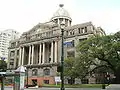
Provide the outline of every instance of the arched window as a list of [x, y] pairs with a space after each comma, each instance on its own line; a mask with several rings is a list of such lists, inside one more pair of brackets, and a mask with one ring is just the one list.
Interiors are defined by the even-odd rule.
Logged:
[[33, 69], [32, 72], [32, 76], [37, 76], [38, 72], [38, 70], [37, 69]]
[[46, 69], [48, 68], [44, 69], [44, 75], [50, 75], [50, 69]]

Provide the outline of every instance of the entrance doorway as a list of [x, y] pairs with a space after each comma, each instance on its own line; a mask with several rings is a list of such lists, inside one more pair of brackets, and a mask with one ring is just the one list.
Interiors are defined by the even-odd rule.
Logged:
[[36, 86], [37, 86], [37, 79], [32, 79], [32, 84]]

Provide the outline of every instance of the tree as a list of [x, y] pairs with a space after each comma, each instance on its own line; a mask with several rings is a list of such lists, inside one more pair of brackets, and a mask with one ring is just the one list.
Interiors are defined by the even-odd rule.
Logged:
[[[91, 67], [94, 67], [91, 60], [90, 59], [86, 54], [87, 53], [83, 53], [79, 55], [80, 56], [76, 58], [76, 61], [74, 65], [75, 68], [74, 69], [75, 71], [73, 72], [76, 72], [77, 78], [83, 79], [83, 77], [84, 79], [86, 75], [91, 71]], [[84, 56], [83, 57], [83, 55], [84, 55]]]
[[7, 65], [6, 61], [2, 60], [0, 60], [0, 70], [1, 72], [5, 72], [7, 68]]
[[71, 84], [75, 83], [74, 82], [74, 80], [77, 76], [76, 75], [76, 73], [74, 69], [74, 64], [75, 66], [74, 62], [75, 64], [75, 58], [71, 57], [70, 57], [66, 59], [65, 60], [65, 65], [64, 63], [65, 70], [64, 71], [64, 75], [69, 78], [70, 85]]
[[[85, 67], [89, 67], [87, 72], [87, 68], [85, 69], [86, 73], [85, 71], [86, 74], [91, 71], [93, 71], [93, 70], [101, 67], [110, 68], [113, 72], [116, 77], [116, 83], [120, 83], [120, 32], [117, 32], [117, 33], [113, 35], [103, 36], [102, 37], [98, 36], [93, 37], [80, 43], [77, 48], [79, 55], [79, 60], [78, 58], [79, 63], [76, 63], [80, 66], [81, 64], [82, 68]], [[77, 71], [81, 69], [79, 68], [77, 69]], [[85, 61], [82, 61], [83, 60]]]

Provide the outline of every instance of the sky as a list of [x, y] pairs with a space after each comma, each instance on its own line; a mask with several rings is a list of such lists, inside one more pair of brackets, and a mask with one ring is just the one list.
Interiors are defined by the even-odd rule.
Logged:
[[39, 23], [41, 23], [48, 22], [59, 7], [59, 4], [62, 3], [64, 4], [64, 8], [68, 11], [72, 19], [72, 25], [83, 23], [91, 21], [96, 27], [100, 26], [104, 29], [107, 34], [110, 34], [120, 31], [120, 0], [0, 0], [0, 31], [2, 31], [6, 29], [13, 29], [21, 33], [25, 32], [29, 30]]

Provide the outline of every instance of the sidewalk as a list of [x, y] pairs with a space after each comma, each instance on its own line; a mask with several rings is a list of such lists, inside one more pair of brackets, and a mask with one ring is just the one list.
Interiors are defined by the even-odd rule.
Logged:
[[106, 90], [120, 90], [120, 84], [112, 84], [108, 86], [107, 85]]

